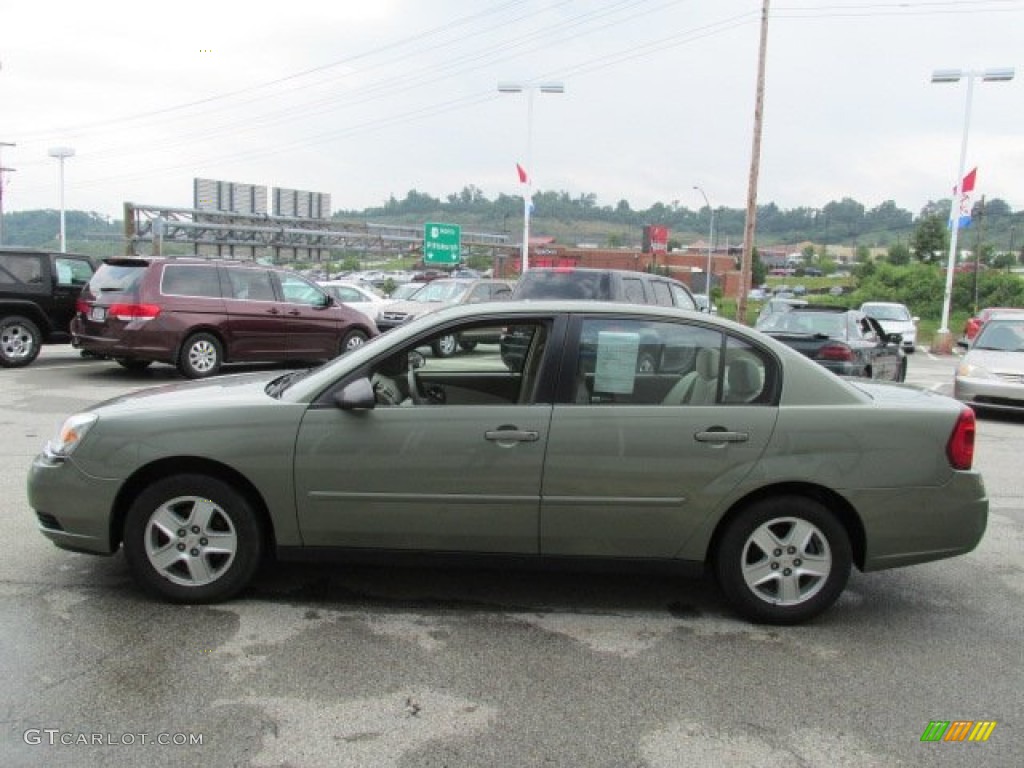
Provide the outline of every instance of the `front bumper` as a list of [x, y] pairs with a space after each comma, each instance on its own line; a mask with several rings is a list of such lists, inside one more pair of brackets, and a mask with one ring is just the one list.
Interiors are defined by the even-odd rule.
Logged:
[[28, 474], [27, 489], [29, 506], [36, 512], [38, 530], [60, 548], [78, 552], [106, 555], [115, 553], [119, 546], [119, 538], [112, 529], [112, 513], [117, 493], [121, 486], [121, 480], [95, 478], [84, 473], [70, 460], [54, 460], [41, 453], [33, 462]]
[[995, 378], [976, 378], [956, 376], [954, 380], [954, 398], [964, 403], [981, 408], [1016, 412], [1024, 411], [1024, 381], [1016, 382]]

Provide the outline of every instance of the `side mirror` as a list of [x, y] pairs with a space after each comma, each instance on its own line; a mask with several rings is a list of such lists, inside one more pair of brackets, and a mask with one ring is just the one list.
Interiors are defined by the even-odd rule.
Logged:
[[425, 356], [417, 350], [413, 350], [408, 353], [408, 366], [413, 369], [418, 369], [424, 366], [426, 362]]
[[340, 391], [334, 395], [334, 401], [342, 411], [375, 409], [376, 402], [372, 385], [369, 379], [364, 377], [351, 382]]

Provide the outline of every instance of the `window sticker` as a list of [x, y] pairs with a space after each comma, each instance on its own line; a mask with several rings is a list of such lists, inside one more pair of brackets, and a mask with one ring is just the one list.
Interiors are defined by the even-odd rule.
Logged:
[[633, 391], [639, 351], [639, 334], [608, 331], [601, 331], [598, 335], [597, 359], [595, 369], [594, 391], [619, 394], [631, 394]]

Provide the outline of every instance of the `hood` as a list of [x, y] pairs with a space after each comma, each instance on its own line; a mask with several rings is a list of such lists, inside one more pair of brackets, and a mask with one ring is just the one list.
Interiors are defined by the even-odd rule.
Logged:
[[1024, 376], [1024, 353], [998, 350], [971, 348], [961, 361], [961, 365], [966, 364], [979, 367], [995, 373]]
[[240, 403], [257, 401], [266, 402], [269, 398], [265, 391], [268, 383], [288, 372], [275, 369], [275, 371], [228, 375], [201, 381], [188, 381], [146, 388], [125, 394], [96, 404], [85, 410], [94, 411], [100, 410], [125, 412], [132, 411], [147, 411], [157, 408], [164, 411], [180, 406], [204, 403], [214, 410], [229, 404], [236, 405]]

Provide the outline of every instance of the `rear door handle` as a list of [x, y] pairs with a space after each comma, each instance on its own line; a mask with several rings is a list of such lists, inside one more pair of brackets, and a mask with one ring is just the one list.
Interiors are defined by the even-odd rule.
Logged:
[[719, 443], [732, 443], [745, 442], [749, 440], [749, 433], [743, 432], [730, 431], [722, 429], [710, 429], [695, 433], [695, 438], [698, 442]]
[[486, 440], [500, 443], [529, 442], [536, 442], [539, 438], [539, 432], [527, 430], [509, 429], [486, 430], [484, 436]]

